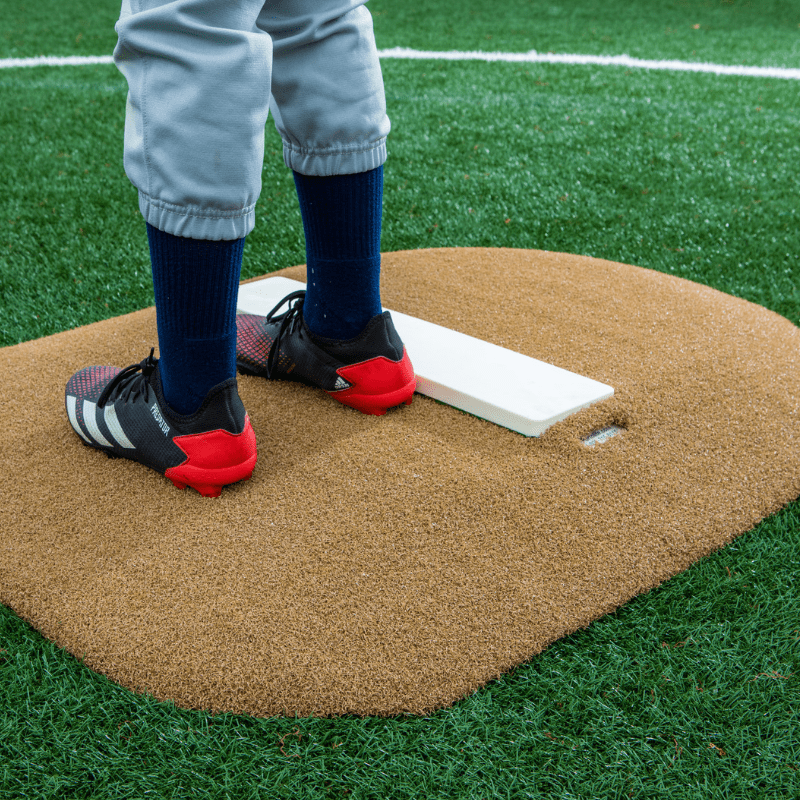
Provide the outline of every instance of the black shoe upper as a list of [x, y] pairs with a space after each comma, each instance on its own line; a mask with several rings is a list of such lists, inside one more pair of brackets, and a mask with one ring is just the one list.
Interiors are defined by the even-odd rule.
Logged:
[[174, 441], [176, 437], [219, 430], [239, 435], [244, 429], [246, 412], [239, 396], [235, 377], [219, 384], [209, 392], [200, 408], [191, 415], [179, 415], [170, 408], [164, 397], [157, 360], [151, 354], [140, 363], [121, 370], [110, 367], [87, 367], [74, 374], [68, 383], [65, 392], [65, 403], [71, 424], [86, 443], [112, 454], [135, 460], [161, 472], [185, 462], [187, 455]]
[[[397, 362], [403, 358], [404, 346], [387, 311], [373, 317], [359, 336], [346, 340], [337, 340], [316, 336], [308, 328], [302, 316], [302, 310], [305, 291], [298, 291], [287, 296], [264, 318], [244, 314], [240, 321], [237, 348], [237, 365], [242, 371], [270, 378], [284, 378], [299, 381], [331, 391], [343, 390], [351, 386], [336, 371], [342, 367], [381, 357]], [[276, 313], [288, 302], [289, 308], [283, 314]]]

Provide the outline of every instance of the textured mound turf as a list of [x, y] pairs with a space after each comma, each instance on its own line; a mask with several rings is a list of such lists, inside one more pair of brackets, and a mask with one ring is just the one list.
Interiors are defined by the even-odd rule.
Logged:
[[[259, 463], [251, 482], [227, 488], [216, 501], [177, 490], [158, 473], [83, 447], [69, 426], [62, 406], [64, 385], [74, 370], [89, 363], [125, 365], [141, 359], [156, 341], [153, 309], [0, 350], [6, 389], [2, 407], [2, 509], [0, 513], [0, 600], [95, 669], [133, 689], [145, 689], [184, 706], [272, 715], [423, 713], [451, 703], [562, 637], [680, 571], [800, 495], [800, 330], [775, 313], [700, 285], [639, 268], [583, 257], [523, 250], [447, 249], [385, 254], [383, 300], [390, 307], [491, 341], [615, 386], [615, 396], [556, 425], [539, 439], [528, 439], [417, 395], [413, 404], [379, 418], [359, 414], [302, 385], [242, 377], [239, 385], [259, 442]], [[581, 440], [593, 431], [614, 424], [625, 432], [591, 448]], [[303, 280], [302, 266], [282, 273]]]

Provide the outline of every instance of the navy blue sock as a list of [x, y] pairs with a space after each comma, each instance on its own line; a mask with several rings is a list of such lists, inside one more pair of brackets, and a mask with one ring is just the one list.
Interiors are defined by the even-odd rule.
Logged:
[[294, 177], [305, 231], [307, 263], [307, 287], [303, 310], [303, 316], [311, 332], [326, 338], [349, 339], [358, 335], [374, 315], [381, 313], [380, 286], [380, 245], [383, 187], [383, 166], [370, 171], [356, 174], [320, 177], [294, 173]]
[[177, 237], [147, 224], [156, 304], [159, 347], [159, 368], [166, 400], [172, 409], [181, 414], [189, 414], [198, 409], [209, 390], [219, 383], [235, 375], [236, 343], [236, 304], [245, 238], [229, 241], [208, 241]]

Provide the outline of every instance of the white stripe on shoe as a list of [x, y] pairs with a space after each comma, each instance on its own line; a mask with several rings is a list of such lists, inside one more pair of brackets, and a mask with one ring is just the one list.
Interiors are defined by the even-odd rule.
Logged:
[[98, 427], [96, 417], [96, 404], [87, 400], [83, 400], [83, 412], [84, 422], [90, 434], [100, 445], [108, 447], [113, 447], [112, 443], [106, 439]]
[[135, 445], [131, 442], [125, 434], [119, 422], [113, 403], [107, 403], [104, 409], [104, 421], [111, 434], [120, 446], [131, 449], [135, 449]]
[[67, 411], [69, 420], [74, 430], [89, 444], [94, 444], [82, 430], [78, 421], [76, 411], [76, 405], [77, 399], [75, 396], [67, 395], [66, 400]]

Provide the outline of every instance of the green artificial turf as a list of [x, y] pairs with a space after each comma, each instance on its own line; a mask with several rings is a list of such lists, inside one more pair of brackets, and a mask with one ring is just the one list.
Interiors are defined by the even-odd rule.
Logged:
[[[387, 102], [393, 124], [385, 173], [384, 251], [443, 246], [508, 246], [580, 253], [649, 267], [695, 280], [768, 307], [800, 323], [800, 232], [796, 200], [795, 166], [800, 158], [800, 82], [571, 66], [391, 61], [384, 62]], [[152, 305], [147, 245], [134, 191], [124, 175], [121, 159], [125, 82], [112, 66], [15, 69], [0, 78], [0, 154], [9, 178], [0, 221], [0, 344], [10, 344]], [[242, 274], [253, 276], [305, 260], [300, 217], [291, 176], [284, 166], [274, 125], [268, 123], [262, 195], [257, 206], [257, 228], [248, 238]]]
[[121, 0], [71, 0], [67, 2], [56, 2], [52, 0], [4, 0], [0, 5], [0, 58], [21, 58], [45, 55], [96, 55], [111, 54], [116, 43], [114, 25], [120, 13]]
[[520, 0], [492, 3], [481, 0], [416, 0], [412, 3], [400, 3], [393, 0], [371, 0], [369, 7], [376, 19], [376, 35], [380, 48], [403, 46], [427, 50], [475, 50], [525, 52], [530, 51], [613, 55], [626, 54], [641, 58], [679, 59], [730, 64], [756, 64], [774, 66], [800, 66], [800, 6], [791, 0], [674, 0], [647, 3], [642, 0]]
[[[430, 50], [530, 51], [616, 55], [624, 53], [641, 58], [669, 58], [722, 63], [800, 67], [800, 6], [793, 0], [666, 0], [659, 3], [633, 0], [510, 0], [500, 3], [483, 0], [416, 0], [404, 3], [393, 0], [370, 0], [369, 7], [375, 21], [376, 37], [380, 48], [403, 47]], [[120, 0], [73, 0], [69, 3], [6, 0], [0, 7], [0, 58], [46, 55], [98, 55], [111, 53], [117, 40], [113, 28], [119, 14]]]
[[793, 110], [800, 100], [800, 83], [751, 79], [709, 80], [706, 76], [627, 71], [623, 69], [497, 64], [490, 73], [482, 64], [393, 62], [386, 64], [388, 105], [394, 124], [391, 161], [387, 162], [386, 219], [383, 244], [387, 251], [422, 246], [509, 246], [572, 252], [645, 266], [695, 280], [769, 307], [798, 324], [800, 317], [800, 244], [794, 166], [800, 156], [800, 124]]
[[[794, 504], [666, 584], [556, 644], [504, 678], [428, 718], [263, 720], [189, 712], [130, 693], [88, 670], [0, 606], [0, 798], [277, 797], [346, 798], [800, 798], [800, 595], [795, 582], [800, 564], [800, 501]], [[800, 323], [800, 274], [795, 170], [798, 159], [798, 82], [589, 67], [386, 61], [383, 65], [392, 130], [386, 176], [383, 250], [448, 246], [509, 246], [581, 253], [660, 269], [747, 298]], [[121, 164], [125, 83], [112, 66], [0, 70], [0, 162], [5, 167], [0, 220], [0, 344], [12, 344], [152, 304], [145, 229]], [[700, 2], [461, 3], [427, 0], [408, 5], [372, 0], [379, 45], [437, 49], [557, 50], [798, 66], [796, 3]], [[110, 53], [117, 3], [15, 3], [0, 6], [0, 56]], [[248, 238], [243, 274], [256, 275], [305, 260], [299, 212], [274, 128], [269, 124], [257, 228]]]

